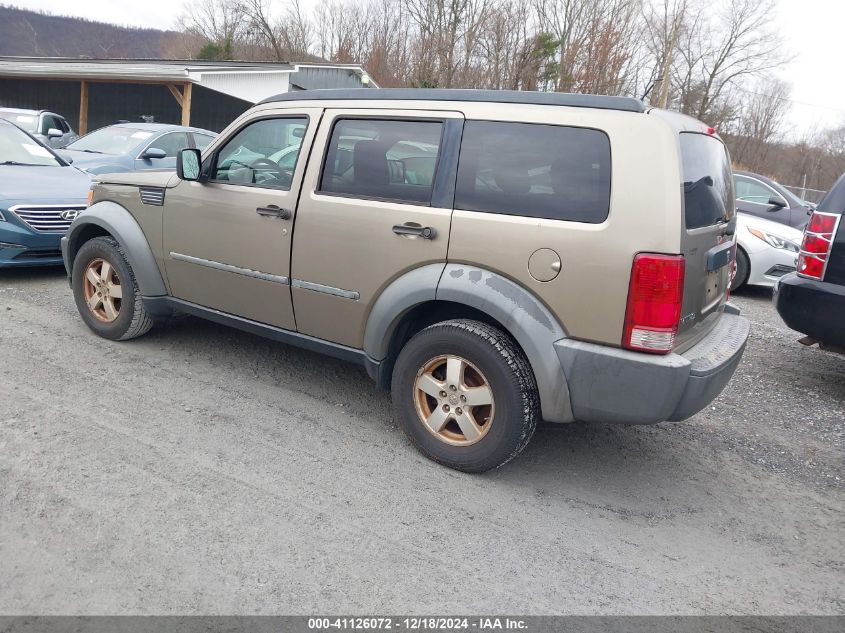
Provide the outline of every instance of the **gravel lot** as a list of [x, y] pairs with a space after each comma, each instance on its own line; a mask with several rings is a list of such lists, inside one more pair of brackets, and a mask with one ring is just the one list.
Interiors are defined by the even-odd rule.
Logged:
[[578, 425], [542, 427], [522, 457], [496, 472], [474, 477], [444, 469], [419, 456], [392, 422], [388, 395], [377, 391], [361, 368], [190, 318], [130, 343], [112, 343], [90, 334], [77, 315], [62, 270], [0, 273], [0, 614], [201, 613], [310, 613], [845, 614], [845, 463], [845, 358], [800, 346], [772, 309], [768, 291], [746, 290], [734, 300], [754, 322], [748, 349], [736, 376], [718, 401], [689, 422], [645, 427]]

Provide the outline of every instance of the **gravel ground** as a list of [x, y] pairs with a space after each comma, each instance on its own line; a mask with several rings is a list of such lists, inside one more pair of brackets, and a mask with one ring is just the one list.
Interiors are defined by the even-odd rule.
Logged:
[[131, 343], [114, 343], [93, 336], [78, 318], [62, 271], [0, 272], [0, 614], [478, 613], [575, 614], [845, 614], [845, 563], [843, 431], [845, 420], [845, 358], [800, 346], [772, 309], [768, 291], [750, 289], [734, 299], [754, 324], [746, 355], [733, 381], [711, 406], [688, 422], [642, 427], [603, 425], [543, 426], [522, 456], [498, 471], [475, 477], [444, 469], [419, 457], [392, 422], [388, 395], [377, 391], [361, 368], [194, 319], [186, 319]]

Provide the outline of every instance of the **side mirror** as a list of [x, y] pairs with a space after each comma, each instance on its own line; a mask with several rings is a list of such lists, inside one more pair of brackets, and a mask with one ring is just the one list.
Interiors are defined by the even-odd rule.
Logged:
[[188, 148], [180, 151], [177, 155], [177, 174], [180, 179], [188, 181], [198, 181], [200, 177], [201, 165], [201, 155], [200, 150], [193, 148]]
[[153, 147], [149, 147], [141, 156], [142, 159], [159, 159], [166, 158], [167, 155], [165, 151], [161, 149]]
[[772, 195], [768, 200], [768, 204], [779, 209], [785, 208], [787, 206], [784, 200], [779, 196]]
[[56, 128], [50, 128], [47, 132], [47, 137], [50, 138], [59, 138], [63, 136], [63, 132], [60, 130]]

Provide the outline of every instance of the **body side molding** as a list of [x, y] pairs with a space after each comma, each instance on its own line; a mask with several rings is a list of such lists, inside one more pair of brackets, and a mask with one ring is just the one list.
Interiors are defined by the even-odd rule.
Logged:
[[167, 289], [149, 244], [141, 228], [129, 211], [119, 204], [109, 201], [102, 201], [93, 205], [75, 219], [65, 237], [61, 239], [63, 257], [69, 278], [72, 273], [74, 259], [80, 246], [79, 238], [86, 226], [93, 225], [98, 226], [113, 236], [123, 248], [128, 259], [142, 295], [147, 296], [161, 296], [167, 294]]

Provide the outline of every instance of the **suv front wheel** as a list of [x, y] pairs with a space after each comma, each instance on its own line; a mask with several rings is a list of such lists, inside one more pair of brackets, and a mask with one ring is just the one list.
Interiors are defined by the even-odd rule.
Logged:
[[539, 416], [539, 402], [533, 373], [523, 353], [509, 336], [497, 328], [482, 322], [467, 320], [452, 320], [431, 325], [418, 333], [402, 348], [395, 365], [392, 382], [392, 396], [398, 421], [406, 434], [422, 453], [441, 464], [466, 472], [481, 472], [501, 466], [520, 453], [533, 435]]
[[79, 313], [89, 328], [102, 337], [114, 340], [128, 340], [145, 334], [154, 323], [144, 307], [132, 269], [119, 243], [111, 237], [96, 237], [84, 243], [75, 256], [72, 275], [73, 294]]

